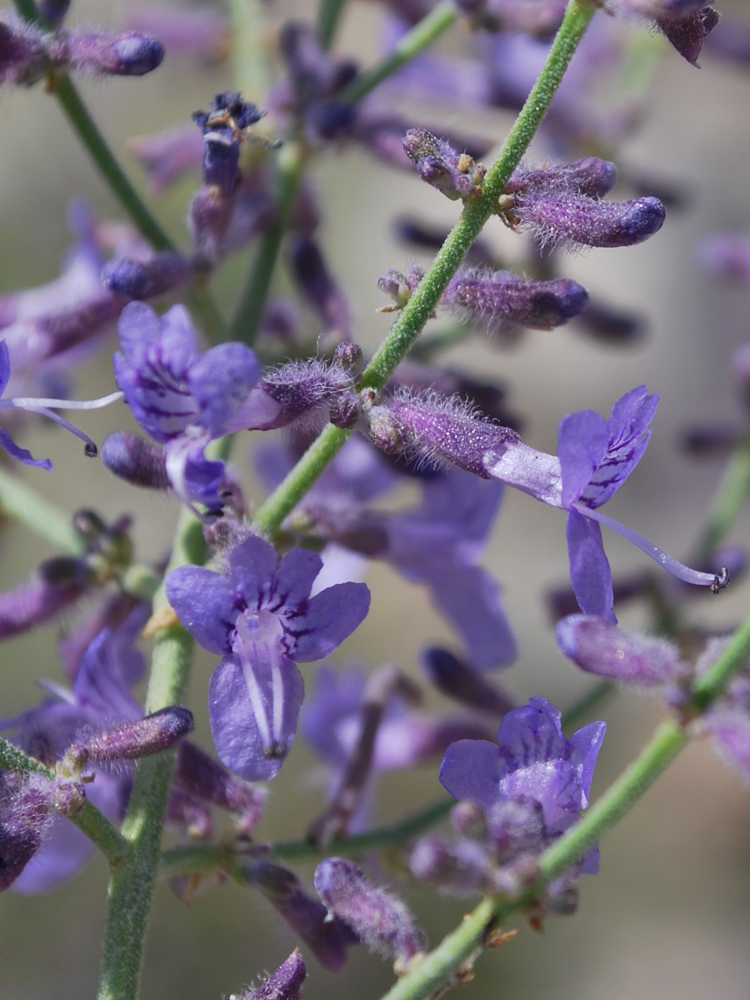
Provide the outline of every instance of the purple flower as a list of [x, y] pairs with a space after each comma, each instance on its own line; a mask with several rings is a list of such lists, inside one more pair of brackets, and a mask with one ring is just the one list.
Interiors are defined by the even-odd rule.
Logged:
[[422, 179], [452, 200], [459, 200], [469, 201], [481, 195], [486, 168], [466, 153], [459, 154], [446, 140], [438, 138], [422, 128], [411, 128], [406, 133], [402, 142], [404, 151], [416, 166], [419, 174]]
[[260, 368], [254, 352], [240, 342], [223, 343], [199, 356], [194, 331], [187, 309], [176, 305], [161, 318], [145, 304], [133, 301], [124, 308], [119, 326], [122, 353], [115, 354], [114, 363], [118, 382], [139, 424], [158, 442], [164, 444], [167, 474], [178, 496], [187, 503], [201, 503], [211, 508], [222, 507], [220, 491], [224, 471], [222, 462], [211, 462], [204, 457], [204, 449], [210, 441], [240, 428], [233, 419], [259, 376]]
[[327, 656], [363, 622], [369, 608], [370, 594], [364, 584], [339, 584], [310, 597], [313, 583], [323, 564], [317, 554], [296, 548], [280, 560], [272, 546], [258, 537], [250, 537], [230, 551], [226, 576], [198, 567], [183, 567], [170, 574], [167, 581], [167, 596], [184, 625], [207, 650], [224, 656], [212, 677], [209, 698], [212, 731], [220, 759], [233, 771], [248, 780], [271, 779], [277, 774], [292, 746], [305, 685], [294, 661], [310, 662]]
[[302, 986], [306, 977], [306, 968], [300, 952], [296, 949], [282, 965], [255, 989], [249, 989], [235, 996], [232, 1000], [300, 1000]]
[[630, 540], [650, 557], [685, 582], [720, 589], [727, 583], [726, 578], [692, 570], [668, 556], [646, 539], [596, 510], [613, 496], [632, 472], [645, 451], [650, 435], [649, 426], [658, 405], [658, 396], [648, 396], [646, 387], [642, 386], [623, 396], [614, 406], [609, 421], [593, 411], [576, 412], [564, 418], [559, 428], [559, 457], [539, 452], [524, 444], [510, 442], [484, 455], [484, 469], [491, 476], [548, 504], [568, 511], [567, 535], [572, 584], [582, 612], [614, 622], [611, 572], [603, 547], [599, 522], [604, 524]]
[[533, 800], [541, 804], [545, 823], [550, 831], [565, 829], [588, 804], [590, 787], [597, 758], [606, 730], [605, 722], [592, 723], [580, 730], [568, 741], [562, 733], [560, 712], [544, 698], [531, 698], [528, 706], [513, 710], [505, 715], [498, 731], [498, 745], [485, 741], [459, 741], [447, 749], [441, 770], [440, 782], [457, 801], [470, 801], [488, 811], [498, 804], [517, 799]]

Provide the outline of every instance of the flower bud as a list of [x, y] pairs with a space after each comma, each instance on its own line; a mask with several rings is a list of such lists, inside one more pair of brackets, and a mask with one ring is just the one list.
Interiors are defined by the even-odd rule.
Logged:
[[403, 148], [408, 157], [414, 162], [421, 178], [452, 200], [470, 200], [481, 195], [486, 168], [466, 153], [459, 154], [449, 143], [420, 128], [412, 128], [407, 131], [402, 142]]
[[54, 61], [60, 61], [70, 66], [73, 71], [97, 76], [103, 75], [143, 76], [156, 69], [164, 59], [164, 49], [160, 42], [152, 36], [133, 31], [120, 34], [109, 31], [93, 31], [75, 30], [69, 32], [57, 42], [50, 45], [50, 53]]
[[511, 224], [530, 229], [542, 245], [571, 248], [582, 246], [612, 248], [636, 245], [654, 235], [662, 227], [666, 213], [663, 205], [657, 198], [647, 197], [619, 203], [598, 201], [581, 195], [548, 196], [529, 189], [510, 205]]
[[314, 885], [322, 900], [334, 914], [344, 920], [371, 949], [393, 959], [399, 970], [406, 970], [414, 957], [425, 952], [427, 945], [426, 935], [415, 923], [412, 915], [404, 903], [394, 894], [371, 884], [362, 871], [350, 860], [333, 857], [320, 862], [315, 872]]
[[101, 763], [122, 760], [133, 760], [168, 750], [194, 729], [193, 714], [185, 708], [173, 706], [162, 709], [143, 718], [102, 732], [81, 738], [69, 748], [66, 755], [74, 764], [80, 762], [83, 766], [87, 760]]
[[351, 331], [351, 320], [348, 303], [341, 290], [329, 273], [320, 250], [313, 240], [307, 237], [302, 237], [295, 242], [291, 255], [291, 264], [294, 277], [305, 299], [316, 311], [327, 329], [332, 329], [348, 337]]
[[299, 1000], [301, 988], [306, 976], [306, 968], [300, 952], [296, 949], [288, 959], [258, 987], [239, 994], [230, 996], [230, 1000]]
[[440, 465], [451, 463], [484, 478], [491, 478], [484, 468], [482, 459], [489, 452], [520, 441], [518, 434], [509, 428], [488, 421], [477, 415], [470, 405], [455, 397], [447, 398], [429, 394], [413, 397], [404, 393], [365, 410], [369, 436], [374, 445], [389, 454], [403, 454], [409, 459], [425, 465]]
[[256, 885], [264, 896], [309, 946], [323, 966], [332, 971], [340, 971], [346, 960], [346, 949], [360, 941], [354, 930], [337, 916], [330, 920], [326, 906], [306, 895], [294, 873], [277, 865], [259, 861], [247, 866], [246, 877], [250, 883]]
[[523, 163], [515, 169], [503, 193], [522, 194], [531, 189], [539, 193], [576, 194], [595, 199], [601, 198], [613, 188], [617, 180], [617, 170], [614, 164], [596, 157], [589, 157], [574, 162], [561, 164], [544, 164], [538, 167], [531, 167]]
[[[291, 362], [274, 370], [267, 371], [259, 384], [253, 388], [233, 419], [233, 427], [245, 429], [268, 430], [286, 426], [302, 419], [316, 423], [322, 418], [327, 419], [331, 410], [338, 412], [338, 402], [344, 394], [350, 393], [354, 380], [351, 373], [335, 362], [326, 363], [318, 359]], [[348, 403], [340, 413], [350, 415], [352, 403]]]
[[117, 296], [130, 300], [142, 300], [152, 298], [179, 286], [188, 280], [191, 270], [189, 261], [179, 253], [158, 253], [146, 262], [128, 258], [120, 258], [106, 263], [102, 268], [101, 277], [103, 286]]
[[657, 28], [688, 62], [697, 67], [700, 54], [705, 40], [717, 25], [721, 15], [710, 6], [705, 6], [683, 18], [657, 18], [654, 22]]
[[568, 279], [559, 279], [543, 282], [532, 281], [504, 271], [493, 272], [478, 268], [461, 270], [450, 281], [441, 299], [441, 305], [460, 312], [473, 321], [485, 325], [489, 332], [501, 332], [517, 325], [538, 329], [550, 330], [569, 321], [584, 310], [588, 301], [588, 294], [582, 286]]
[[102, 444], [101, 455], [103, 463], [113, 474], [136, 486], [164, 490], [171, 489], [171, 484], [167, 475], [165, 454], [162, 449], [148, 442], [133, 432], [121, 431], [108, 436]]
[[456, 843], [451, 843], [440, 837], [426, 837], [417, 842], [409, 859], [409, 867], [415, 878], [422, 882], [434, 885], [449, 893], [460, 896], [469, 895], [479, 892], [492, 892], [494, 888], [494, 864], [486, 846], [472, 840], [461, 840]]
[[55, 26], [61, 24], [69, 9], [71, 0], [43, 0], [38, 5], [38, 9], [41, 16], [48, 25]]
[[644, 686], [659, 685], [671, 680], [677, 680], [689, 674], [689, 669], [680, 657], [677, 647], [661, 638], [625, 632], [603, 620], [592, 616], [574, 615], [559, 622], [556, 627], [556, 638], [560, 650], [586, 672], [620, 682]]
[[37, 577], [13, 590], [0, 595], [0, 640], [20, 634], [51, 620], [77, 601], [94, 584], [94, 572], [85, 560], [72, 557], [62, 557], [40, 565]]
[[471, 708], [501, 717], [514, 706], [504, 695], [488, 682], [466, 662], [459, 659], [447, 650], [434, 647], [424, 651], [421, 657], [421, 664], [433, 685], [448, 697]]

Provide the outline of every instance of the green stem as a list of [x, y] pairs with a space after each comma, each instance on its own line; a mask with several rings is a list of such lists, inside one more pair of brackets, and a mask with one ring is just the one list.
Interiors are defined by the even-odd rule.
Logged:
[[0, 508], [4, 514], [22, 524], [33, 533], [47, 541], [58, 550], [73, 556], [79, 556], [85, 553], [85, 543], [82, 537], [73, 526], [71, 517], [62, 511], [22, 480], [13, 475], [5, 468], [0, 467]]
[[[86, 800], [80, 812], [67, 818], [79, 828], [105, 856], [112, 867], [120, 865], [129, 851], [129, 844], [116, 828], [90, 801]], [[7, 771], [13, 770], [40, 774], [52, 780], [56, 777], [55, 772], [34, 758], [27, 755], [19, 748], [0, 737], [0, 768]]]
[[[498, 198], [542, 121], [574, 53], [594, 13], [594, 7], [580, 0], [570, 0], [565, 16], [543, 68], [497, 159], [486, 174], [482, 195], [467, 205], [434, 261], [381, 346], [363, 373], [362, 386], [380, 390], [391, 376], [434, 311], [442, 294], [474, 241], [495, 209]], [[254, 522], [260, 530], [269, 533], [277, 529], [319, 477], [341, 448], [349, 434], [329, 425], [276, 490], [257, 511]]]
[[703, 711], [722, 693], [733, 676], [747, 661], [750, 654], [750, 615], [735, 632], [727, 646], [706, 674], [695, 681], [693, 685], [693, 695], [691, 706], [693, 711], [699, 713]]
[[340, 95], [341, 99], [353, 103], [357, 103], [370, 93], [381, 83], [400, 69], [428, 47], [442, 34], [456, 22], [458, 16], [455, 8], [451, 3], [441, 2], [406, 34], [399, 41], [391, 53], [369, 72], [354, 80]]
[[70, 78], [65, 73], [55, 77], [54, 93], [74, 130], [123, 208], [138, 229], [156, 251], [176, 250], [173, 243], [154, 218], [135, 190], [114, 156]]
[[327, 52], [331, 47], [347, 0], [321, 0], [318, 9], [317, 26], [316, 31], [321, 47]]
[[704, 561], [714, 553], [735, 521], [750, 492], [750, 441], [745, 441], [736, 449], [729, 462], [717, 489], [709, 513], [707, 522], [696, 549], [698, 562]]
[[[161, 839], [176, 759], [176, 749], [144, 760], [138, 770], [122, 831], [131, 848], [124, 863], [114, 872], [110, 882], [99, 1000], [137, 1000], [145, 938], [161, 856]], [[147, 714], [169, 705], [181, 704], [184, 699], [193, 644], [192, 637], [179, 625], [157, 632], [145, 708]], [[205, 552], [200, 524], [190, 512], [184, 509], [178, 523], [175, 544], [167, 573], [188, 562], [202, 562]], [[162, 590], [155, 600], [155, 608], [163, 607], [167, 602]]]

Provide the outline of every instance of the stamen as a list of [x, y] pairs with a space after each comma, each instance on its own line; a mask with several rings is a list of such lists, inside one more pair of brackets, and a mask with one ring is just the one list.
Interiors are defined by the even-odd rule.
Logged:
[[694, 570], [670, 556], [643, 536], [610, 517], [585, 505], [580, 500], [571, 505], [581, 514], [606, 526], [634, 544], [650, 558], [680, 580], [693, 585], [710, 587], [713, 593], [718, 593], [730, 583], [728, 570], [724, 567], [719, 575]]
[[85, 453], [87, 457], [97, 457], [98, 449], [92, 438], [69, 421], [57, 414], [49, 407], [77, 410], [88, 410], [102, 408], [123, 398], [123, 393], [118, 391], [94, 400], [80, 401], [49, 398], [19, 397], [7, 400], [0, 400], [0, 409], [9, 409], [13, 408], [35, 413], [45, 417], [65, 428], [85, 443]]

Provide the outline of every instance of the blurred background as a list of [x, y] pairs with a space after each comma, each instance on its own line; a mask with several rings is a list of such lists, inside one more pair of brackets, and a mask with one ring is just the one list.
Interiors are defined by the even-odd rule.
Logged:
[[[608, 411], [621, 394], [644, 382], [662, 397], [651, 444], [637, 472], [607, 510], [679, 558], [691, 550], [722, 472], [722, 462], [696, 462], [679, 449], [680, 434], [687, 424], [741, 417], [728, 372], [731, 355], [750, 338], [750, 291], [723, 287], [702, 274], [696, 264], [696, 242], [715, 230], [749, 231], [750, 72], [705, 54], [700, 72], [666, 49], [638, 126], [619, 150], [619, 161], [683, 192], [685, 201], [655, 238], [636, 248], [594, 251], [564, 259], [561, 272], [648, 321], [648, 336], [632, 347], [616, 348], [593, 342], [571, 324], [552, 333], [529, 331], [511, 348], [478, 337], [446, 356], [453, 366], [485, 376], [490, 372], [508, 386], [511, 406], [524, 417], [526, 442], [554, 453], [559, 419], [575, 409]], [[747, 937], [750, 920], [750, 793], [705, 743], [695, 743], [602, 844], [601, 874], [580, 882], [581, 904], [576, 917], [550, 920], [542, 938], [514, 919], [519, 937], [480, 960], [476, 981], [461, 989], [466, 1000], [595, 1000], [747, 997], [750, 966]], [[71, 239], [65, 220], [69, 200], [82, 195], [102, 214], [122, 218], [53, 101], [38, 88], [1, 90], [0, 103], [0, 294], [54, 279]], [[143, 1000], [207, 1000], [230, 994], [281, 963], [297, 942], [260, 896], [233, 885], [210, 889], [188, 907], [160, 886], [144, 972]], [[412, 253], [393, 239], [393, 219], [404, 212], [450, 226], [459, 209], [410, 175], [386, 168], [346, 148], [338, 157], [323, 155], [312, 168], [326, 217], [320, 235], [332, 270], [354, 303], [359, 343], [372, 351], [393, 320], [374, 311], [384, 303], [377, 277], [406, 264]], [[519, 703], [540, 693], [565, 710], [591, 685], [556, 649], [542, 592], [567, 578], [564, 515], [509, 490], [485, 562], [503, 583], [522, 658], [501, 679]], [[78, 1000], [95, 995], [107, 876], [105, 862], [97, 859], [77, 878], [49, 896], [25, 897], [9, 892], [0, 899], [0, 1000]], [[92, 111], [142, 191], [146, 182], [126, 148], [128, 138], [183, 124], [217, 92], [233, 88], [229, 68], [168, 56], [160, 70], [142, 79], [81, 85]], [[26, 479], [70, 512], [85, 504], [109, 519], [130, 511], [141, 559], [168, 550], [177, 504], [123, 488], [100, 464], [85, 459], [79, 442], [47, 426], [33, 427], [22, 441], [36, 455], [54, 457], [53, 474], [24, 469]], [[431, 642], [457, 643], [429, 606], [422, 588], [410, 587], [385, 567], [374, 566], [367, 579], [374, 596], [371, 616], [336, 656], [337, 663], [393, 661], [414, 673], [420, 649]], [[280, 777], [274, 783], [258, 839], [295, 839], [321, 805], [321, 790], [309, 776], [317, 761], [299, 739]], [[4, 643], [0, 717], [10, 717], [38, 702], [37, 677], [63, 680], [55, 651], [58, 627]], [[593, 786], [596, 796], [620, 773], [647, 740], [660, 716], [659, 706], [625, 691], [596, 713], [610, 726]], [[356, 949], [343, 975], [327, 974], [310, 956], [305, 997], [376, 998], [392, 983], [392, 972], [376, 957]], [[441, 796], [436, 767], [385, 777], [380, 788], [378, 822], [396, 819]], [[350, 0], [336, 48], [372, 64], [384, 14], [377, 5]], [[5, 590], [25, 577], [51, 551], [20, 528], [1, 534], [0, 569]], [[472, 907], [412, 885], [403, 889], [435, 943]], [[731, 628], [750, 610], [750, 585], [744, 579], [717, 599], [702, 595], [692, 603], [698, 625]], [[513, 119], [503, 112], [484, 112], [476, 119], [441, 107], [440, 121], [502, 141]], [[183, 181], [154, 207], [179, 244], [187, 243], [182, 221], [196, 181]], [[212, 747], [205, 707], [212, 657], [200, 653], [190, 692], [201, 745]], [[107, 352], [91, 362], [74, 389], [80, 398], [115, 388]], [[75, 3], [70, 23], [125, 24], [125, 6]], [[604, 539], [615, 573], [643, 566], [643, 554], [612, 535]], [[123, 408], [115, 407], [80, 420], [98, 441], [123, 425]], [[228, 313], [248, 259], [242, 256], [215, 285]], [[514, 253], [516, 238], [494, 220], [485, 235], [498, 252]], [[271, 21], [311, 16], [311, 9], [286, 4], [267, 8]], [[721, 0], [720, 9], [750, 21], [744, 0]], [[731, 539], [748, 544], [750, 520], [745, 513]], [[247, 446], [234, 455], [243, 476], [250, 476]], [[636, 627], [643, 619], [629, 611], [622, 621]], [[309, 884], [312, 867], [294, 869]]]

